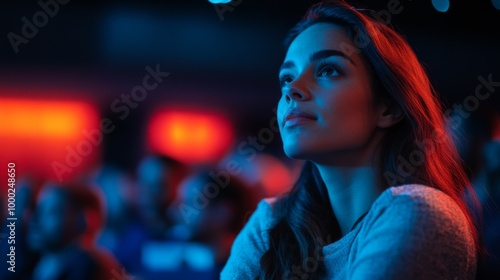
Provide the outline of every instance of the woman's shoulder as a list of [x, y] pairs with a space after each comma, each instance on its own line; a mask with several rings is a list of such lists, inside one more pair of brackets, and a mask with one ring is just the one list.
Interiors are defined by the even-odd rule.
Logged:
[[279, 198], [277, 197], [268, 197], [260, 200], [256, 208], [250, 217], [248, 223], [250, 223], [250, 220], [253, 220], [253, 225], [263, 230], [268, 230], [272, 227], [275, 220], [275, 216], [273, 210]]
[[263, 199], [258, 203], [266, 205], [261, 207], [264, 207], [270, 210], [274, 204], [275, 204], [278, 199], [278, 197], [268, 197]]
[[276, 203], [278, 198], [276, 197], [267, 197], [262, 199], [261, 199], [257, 205], [257, 206], [253, 213], [254, 215], [257, 214], [259, 215], [264, 214], [269, 214], [271, 213], [273, 208]]
[[[476, 250], [473, 231], [467, 217], [457, 202], [448, 195], [437, 189], [429, 186], [413, 184], [391, 187], [384, 191], [374, 203], [372, 207], [362, 222], [357, 240], [356, 251], [357, 261], [353, 263], [352, 270], [380, 272], [382, 276], [386, 273], [395, 273], [399, 275], [432, 275], [432, 277], [425, 277], [421, 279], [435, 279], [440, 278], [455, 279], [449, 275], [461, 275], [458, 279], [466, 275], [473, 276], [476, 270]], [[363, 262], [366, 257], [371, 262]], [[380, 257], [374, 258], [378, 253]]]
[[259, 272], [260, 266], [259, 261], [262, 255], [268, 250], [269, 244], [268, 232], [271, 228], [273, 219], [272, 208], [277, 199], [275, 198], [265, 198], [260, 201], [243, 228], [234, 241], [229, 258], [221, 273], [221, 279], [253, 279]]
[[403, 185], [390, 187], [383, 192], [375, 202], [373, 206], [374, 208], [378, 207], [382, 207], [384, 208], [390, 206], [395, 208], [400, 207], [408, 207], [417, 211], [430, 212], [443, 212], [441, 211], [449, 212], [462, 211], [456, 201], [439, 189], [420, 184], [409, 184], [407, 185]]
[[244, 227], [237, 237], [236, 240], [248, 238], [252, 242], [258, 243], [259, 249], [265, 249], [261, 246], [267, 243], [267, 236], [266, 232], [272, 228], [274, 219], [273, 216], [273, 208], [278, 198], [272, 197], [261, 199], [257, 205], [255, 210], [251, 214], [246, 222]]
[[440, 196], [441, 194], [446, 195], [442, 191], [436, 188], [427, 185], [419, 184], [405, 184], [407, 185], [392, 186], [384, 191], [391, 194], [391, 196], [409, 196], [417, 199], [424, 198], [429, 196], [436, 195]]
[[452, 240], [473, 246], [474, 246], [473, 229], [465, 212], [454, 199], [440, 190], [429, 186], [417, 184], [411, 184], [391, 187], [384, 191], [374, 203], [367, 216], [365, 222], [367, 228], [382, 228], [406, 231], [408, 238], [421, 239], [427, 239], [430, 237], [442, 237], [438, 240], [445, 242]]

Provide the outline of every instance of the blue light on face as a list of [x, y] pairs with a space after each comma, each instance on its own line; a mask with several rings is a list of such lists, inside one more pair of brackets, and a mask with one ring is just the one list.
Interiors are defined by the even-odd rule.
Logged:
[[440, 12], [444, 12], [443, 13], [448, 11], [450, 4], [451, 3], [447, 0], [432, 0], [432, 3], [435, 9]]
[[210, 3], [215, 4], [226, 4], [231, 2], [231, 0], [209, 0]]

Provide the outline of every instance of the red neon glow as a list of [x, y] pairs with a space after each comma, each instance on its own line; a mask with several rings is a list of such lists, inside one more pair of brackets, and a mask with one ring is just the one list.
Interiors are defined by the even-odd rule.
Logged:
[[77, 137], [85, 122], [85, 117], [81, 117], [87, 115], [89, 108], [80, 103], [70, 102], [38, 101], [10, 99], [0, 99], [0, 119], [5, 121], [0, 122], [0, 137], [18, 137], [22, 138], [26, 137], [31, 138], [35, 137], [50, 138], [70, 138]]
[[266, 191], [268, 196], [274, 196], [280, 194], [289, 190], [292, 186], [294, 182], [293, 176], [288, 168], [278, 159], [270, 155], [263, 154], [256, 158], [256, 162], [255, 165], [258, 166], [262, 184]]
[[500, 141], [500, 116], [499, 114], [495, 114], [493, 117], [493, 119], [492, 124], [493, 122], [492, 129], [492, 139], [499, 141]]
[[148, 138], [151, 148], [156, 151], [186, 163], [198, 163], [214, 161], [219, 159], [231, 148], [231, 144], [234, 138], [232, 128], [229, 122], [224, 117], [209, 114], [189, 112], [185, 112], [163, 111], [156, 114], [151, 118], [148, 129]]
[[[96, 163], [100, 154], [100, 146], [90, 142], [83, 133], [83, 131], [94, 131], [98, 126], [99, 117], [95, 109], [89, 104], [84, 102], [5, 98], [0, 98], [0, 137], [1, 141], [0, 150], [2, 157], [2, 162], [14, 162], [19, 176], [24, 175], [29, 175], [41, 178], [62, 181], [76, 177], [82, 171]], [[56, 162], [62, 166], [67, 167], [63, 173], [59, 172], [59, 177], [53, 166]]]

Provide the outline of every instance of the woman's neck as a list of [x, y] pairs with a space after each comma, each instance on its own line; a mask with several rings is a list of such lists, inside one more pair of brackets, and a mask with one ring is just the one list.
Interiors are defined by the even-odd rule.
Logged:
[[321, 165], [316, 165], [319, 171], [327, 189], [331, 206], [340, 226], [341, 232], [343, 236], [350, 232], [354, 224], [359, 217], [369, 210], [371, 206], [376, 199], [383, 191], [378, 185], [374, 169], [368, 166], [358, 167], [344, 167]]

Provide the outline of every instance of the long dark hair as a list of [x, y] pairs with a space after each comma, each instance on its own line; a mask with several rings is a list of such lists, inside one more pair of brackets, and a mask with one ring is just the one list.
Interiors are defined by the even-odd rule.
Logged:
[[[380, 159], [375, 163], [379, 184], [383, 188], [399, 185], [413, 183], [425, 184], [440, 190], [450, 196], [462, 209], [469, 222], [475, 238], [476, 244], [479, 248], [475, 223], [465, 201], [465, 191], [474, 196], [468, 179], [460, 164], [458, 154], [447, 131], [440, 103], [424, 69], [413, 51], [404, 38], [384, 23], [377, 21], [370, 10], [356, 9], [342, 1], [326, 1], [312, 6], [301, 21], [291, 30], [287, 42], [288, 47], [295, 37], [311, 25], [324, 22], [337, 24], [344, 28], [355, 45], [341, 44], [345, 52], [358, 52], [366, 58], [373, 70], [373, 83], [376, 99], [385, 101], [401, 110], [404, 118], [397, 124], [387, 130], [380, 144]], [[299, 178], [290, 192], [279, 198], [274, 207], [274, 214], [277, 222], [269, 231], [270, 240], [269, 249], [260, 259], [261, 271], [260, 279], [280, 279], [284, 276], [291, 276], [292, 267], [301, 266], [313, 257], [317, 261], [315, 269], [310, 269], [309, 279], [314, 279], [324, 274], [325, 270], [318, 255], [322, 246], [341, 237], [340, 228], [330, 205], [325, 185], [315, 165], [310, 162], [306, 162]]]

